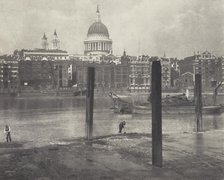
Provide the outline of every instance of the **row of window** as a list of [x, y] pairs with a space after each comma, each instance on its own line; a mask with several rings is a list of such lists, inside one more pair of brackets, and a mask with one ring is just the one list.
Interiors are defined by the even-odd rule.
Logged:
[[48, 57], [42, 56], [26, 56], [28, 57], [24, 58], [25, 61], [36, 60], [41, 60], [45, 61], [52, 60], [67, 60], [70, 58], [67, 56], [46, 56]]
[[0, 64], [9, 65], [17, 66], [13, 64], [18, 64], [18, 61], [7, 61], [9, 62], [5, 61], [7, 62], [1, 61], [0, 60]]
[[19, 67], [17, 66], [4, 65], [0, 65], [0, 68], [3, 68], [1, 69], [6, 68], [17, 69]]

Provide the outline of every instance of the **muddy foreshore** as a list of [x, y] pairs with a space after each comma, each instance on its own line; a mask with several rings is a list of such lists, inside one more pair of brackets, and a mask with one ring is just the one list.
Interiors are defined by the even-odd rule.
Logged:
[[151, 136], [148, 134], [129, 134], [115, 135], [95, 138], [90, 141], [83, 139], [77, 139], [70, 141], [65, 140], [60, 143], [39, 148], [23, 149], [23, 143], [13, 142], [9, 144], [5, 143], [0, 144], [1, 153], [0, 154], [0, 179], [24, 180], [29, 179], [49, 180], [50, 179], [54, 180], [71, 179], [90, 180], [94, 179], [99, 180], [118, 179], [122, 180], [129, 179], [137, 180], [142, 179], [179, 179], [206, 179], [221, 180], [224, 176], [224, 158], [223, 153], [224, 151], [223, 130], [211, 131], [200, 133], [179, 133], [163, 135], [163, 168], [153, 167], [151, 163]]

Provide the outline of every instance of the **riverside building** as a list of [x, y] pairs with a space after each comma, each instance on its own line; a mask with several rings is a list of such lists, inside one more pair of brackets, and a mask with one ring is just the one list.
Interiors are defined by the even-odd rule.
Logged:
[[129, 84], [130, 82], [129, 90], [132, 92], [138, 92], [147, 93], [151, 91], [151, 70], [152, 62], [155, 61], [159, 61], [161, 62], [162, 80], [162, 86], [163, 90], [166, 90], [170, 88], [171, 84], [171, 69], [170, 58], [168, 58], [162, 57], [164, 58], [145, 56], [147, 55], [141, 55], [143, 56], [133, 57], [135, 56], [130, 57], [130, 65]]
[[223, 69], [224, 71], [222, 64], [223, 66], [223, 58], [219, 58], [207, 51], [206, 51], [202, 53], [198, 53], [195, 57], [193, 66], [194, 68], [194, 74], [197, 73], [201, 74], [202, 76], [202, 86], [204, 90], [214, 90], [214, 89], [223, 79]]
[[18, 61], [12, 56], [1, 56], [0, 59], [0, 93], [14, 94], [18, 93], [19, 82], [18, 75]]
[[53, 89], [58, 88], [68, 87], [69, 81], [72, 77], [71, 71], [72, 67], [72, 63], [69, 61], [69, 57], [68, 52], [60, 49], [60, 42], [57, 33], [55, 29], [53, 36], [53, 40], [52, 38], [50, 49], [49, 46], [48, 39], [45, 33], [42, 38], [42, 43], [41, 41], [42, 48], [29, 50], [23, 49], [19, 51], [15, 51], [14, 54], [18, 61], [19, 65], [20, 84], [21, 90], [49, 90]]

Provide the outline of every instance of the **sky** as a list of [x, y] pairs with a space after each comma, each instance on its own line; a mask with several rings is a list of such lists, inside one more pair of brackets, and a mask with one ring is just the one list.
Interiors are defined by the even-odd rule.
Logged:
[[16, 49], [26, 49], [41, 48], [41, 39], [45, 31], [49, 41], [52, 39], [54, 30], [56, 29], [61, 42], [61, 49], [66, 50], [72, 54], [78, 53], [83, 55], [84, 47], [83, 41], [86, 37], [89, 26], [96, 20], [96, 6], [99, 4], [102, 22], [106, 25], [109, 31], [110, 37], [113, 41], [113, 53], [120, 56], [125, 48], [128, 55], [138, 55], [142, 54], [154, 56], [163, 56], [165, 51], [166, 56], [182, 58], [187, 56], [191, 56], [195, 52], [201, 52], [207, 50], [218, 56], [224, 55], [224, 0], [0, 0], [0, 54], [12, 53]]

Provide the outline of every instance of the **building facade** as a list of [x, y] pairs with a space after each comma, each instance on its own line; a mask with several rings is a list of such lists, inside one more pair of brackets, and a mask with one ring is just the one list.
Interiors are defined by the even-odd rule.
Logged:
[[178, 63], [180, 75], [185, 73], [187, 72], [194, 73], [194, 63], [196, 56], [197, 55], [192, 55], [194, 56], [185, 57], [185, 58], [180, 60]]
[[[20, 85], [22, 89], [30, 87], [32, 89], [51, 89], [56, 87], [59, 82], [59, 87], [64, 87], [68, 85], [68, 62], [69, 60], [68, 53], [65, 51], [57, 49], [53, 50], [53, 49], [49, 50], [39, 49], [36, 49], [32, 50], [23, 50], [14, 53], [16, 57], [18, 57], [20, 81]], [[59, 70], [63, 76], [64, 77], [59, 77]], [[60, 78], [60, 79], [59, 81], [58, 78]]]
[[0, 59], [0, 93], [15, 94], [19, 93], [18, 92], [19, 83], [18, 70], [18, 61], [12, 56], [1, 56]]
[[[28, 90], [49, 90], [56, 89], [69, 86], [69, 82], [72, 80], [71, 70], [72, 68], [72, 64], [69, 60], [69, 54], [65, 51], [60, 49], [60, 41], [55, 30], [53, 37], [51, 49], [48, 48], [48, 41], [45, 32], [42, 41], [42, 49], [37, 49], [29, 50], [23, 49], [19, 51], [17, 49], [14, 53], [14, 57], [18, 60], [20, 88], [21, 91]], [[70, 77], [70, 81], [69, 80]]]
[[129, 90], [132, 92], [145, 92], [147, 93], [151, 91], [151, 72], [152, 62], [155, 61], [159, 61], [161, 62], [162, 82], [162, 87], [165, 91], [165, 89], [169, 89], [171, 85], [171, 70], [170, 59], [168, 58], [163, 58], [146, 56], [142, 55], [144, 56], [134, 57], [130, 57], [130, 66], [129, 83], [130, 85]]
[[162, 57], [164, 58], [161, 58], [159, 59], [161, 63], [161, 68], [162, 70], [161, 69], [162, 77], [162, 88], [165, 90], [170, 88], [171, 86], [171, 67], [170, 58]]
[[194, 74], [190, 72], [186, 72], [184, 73], [174, 80], [174, 84], [176, 88], [177, 87], [180, 90], [185, 91], [186, 89], [191, 90], [195, 89], [194, 88]]
[[222, 58], [219, 58], [207, 51], [204, 52], [200, 54], [199, 53], [195, 56], [194, 63], [194, 73], [198, 73], [202, 75], [202, 86], [204, 90], [212, 90], [222, 81], [223, 77], [222, 78], [223, 71], [222, 62], [223, 62]]
[[130, 87], [129, 85], [129, 90], [132, 92], [148, 92], [150, 91], [151, 71], [151, 60], [149, 56], [141, 56], [139, 57], [130, 57], [130, 68], [129, 81]]
[[174, 80], [178, 78], [180, 76], [180, 72], [179, 63], [180, 60], [176, 59], [178, 58], [170, 58], [170, 62], [171, 68], [170, 67], [171, 72], [170, 76], [171, 80], [171, 87], [175, 90], [176, 90], [175, 83], [174, 85]]
[[80, 89], [86, 88], [87, 78], [87, 68], [90, 67], [95, 67], [95, 87], [96, 91], [103, 91], [101, 92], [110, 91], [120, 91], [127, 90], [129, 86], [129, 65], [127, 61], [121, 61], [121, 63], [117, 64], [111, 61], [105, 62], [100, 62], [100, 63], [85, 61], [77, 60], [73, 65], [73, 73], [75, 76], [75, 81]]

